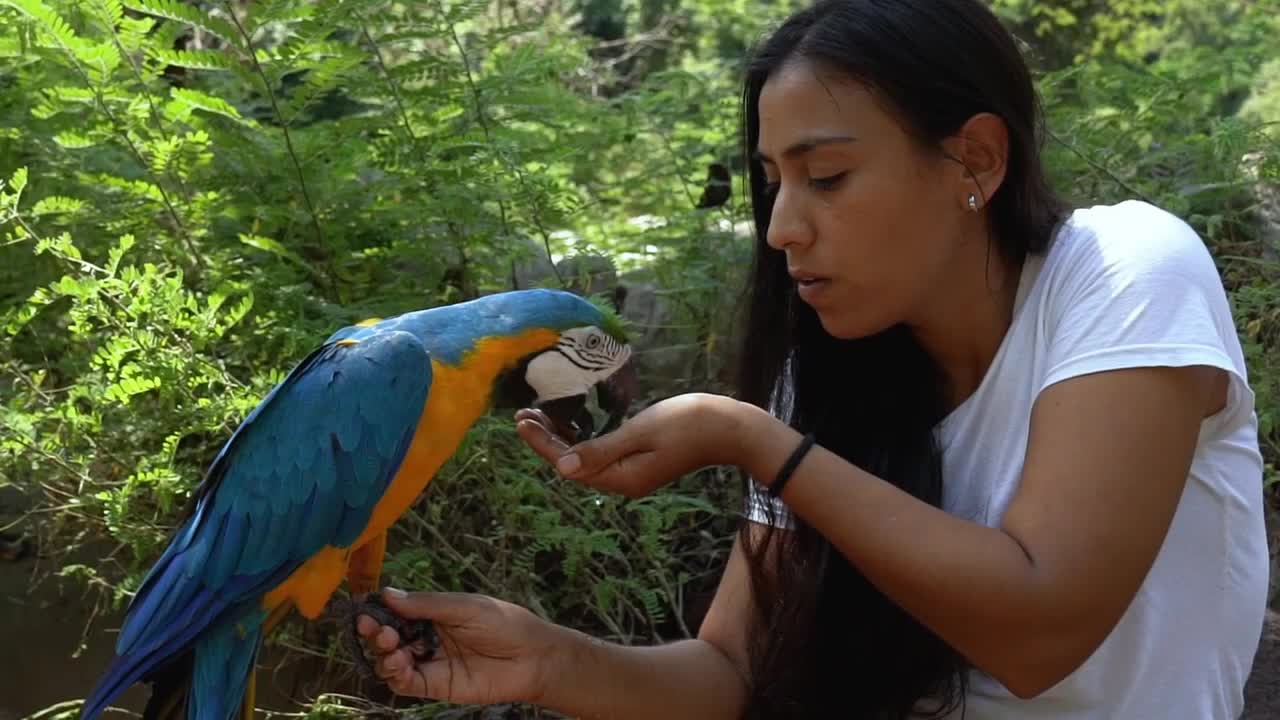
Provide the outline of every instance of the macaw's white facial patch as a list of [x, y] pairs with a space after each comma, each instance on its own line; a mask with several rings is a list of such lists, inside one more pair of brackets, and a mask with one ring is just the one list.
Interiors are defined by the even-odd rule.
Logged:
[[576, 395], [585, 395], [597, 384], [607, 379], [631, 358], [631, 347], [616, 340], [596, 327], [580, 327], [563, 332], [557, 345], [534, 358], [527, 366], [525, 380], [535, 393], [538, 403]]

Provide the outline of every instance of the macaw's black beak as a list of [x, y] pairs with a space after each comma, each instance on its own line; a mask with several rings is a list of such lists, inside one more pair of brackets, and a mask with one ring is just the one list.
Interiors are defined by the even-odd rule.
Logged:
[[611, 432], [620, 426], [637, 393], [638, 381], [634, 364], [629, 360], [610, 377], [596, 386], [597, 404], [602, 411], [608, 414], [605, 424], [597, 433], [594, 429], [595, 419], [587, 407], [587, 395], [583, 394], [555, 399], [536, 405], [552, 423], [552, 430], [568, 443], [572, 444]]
[[587, 396], [585, 393], [551, 400], [535, 405], [552, 423], [551, 430], [567, 443], [573, 444], [590, 437], [594, 424], [594, 418], [586, 407]]
[[596, 436], [611, 432], [619, 427], [638, 393], [638, 381], [636, 369], [633, 360], [629, 358], [614, 374], [597, 386], [597, 398], [600, 409], [608, 414], [608, 419]]

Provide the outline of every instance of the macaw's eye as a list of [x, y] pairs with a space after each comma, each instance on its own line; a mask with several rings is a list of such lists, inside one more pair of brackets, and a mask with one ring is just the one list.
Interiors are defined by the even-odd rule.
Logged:
[[589, 349], [594, 349], [598, 347], [601, 341], [601, 337], [597, 334], [593, 334], [589, 335], [586, 342], [586, 347]]

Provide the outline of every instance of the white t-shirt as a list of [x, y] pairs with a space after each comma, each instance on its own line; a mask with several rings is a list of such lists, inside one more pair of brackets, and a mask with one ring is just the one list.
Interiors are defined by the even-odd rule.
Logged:
[[[1199, 236], [1180, 219], [1148, 203], [1131, 201], [1076, 210], [1060, 229], [1046, 255], [1030, 257], [1023, 266], [1012, 323], [979, 389], [941, 422], [937, 430], [943, 454], [943, 509], [987, 526], [997, 526], [1019, 485], [1033, 402], [1041, 389], [1073, 376], [1128, 367], [1206, 365], [1225, 369], [1231, 377], [1227, 407], [1203, 422], [1189, 476], [1170, 529], [1153, 566], [1126, 613], [1095, 653], [1076, 671], [1036, 698], [1020, 701], [989, 675], [973, 670], [963, 716], [967, 720], [1104, 720], [1234, 720], [1241, 715], [1243, 686], [1259, 643], [1268, 591], [1269, 561], [1263, 515], [1262, 470], [1253, 397], [1227, 297], [1210, 255]], [[790, 516], [782, 503], [753, 492], [746, 516], [764, 523], [763, 504], [773, 502], [778, 525], [789, 526]]]

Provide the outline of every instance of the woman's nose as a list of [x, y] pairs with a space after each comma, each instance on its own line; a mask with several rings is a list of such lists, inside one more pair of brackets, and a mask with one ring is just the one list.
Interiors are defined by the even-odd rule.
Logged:
[[797, 198], [783, 188], [779, 188], [774, 200], [766, 241], [770, 247], [780, 250], [790, 247], [809, 243], [812, 238], [811, 229], [802, 212]]

